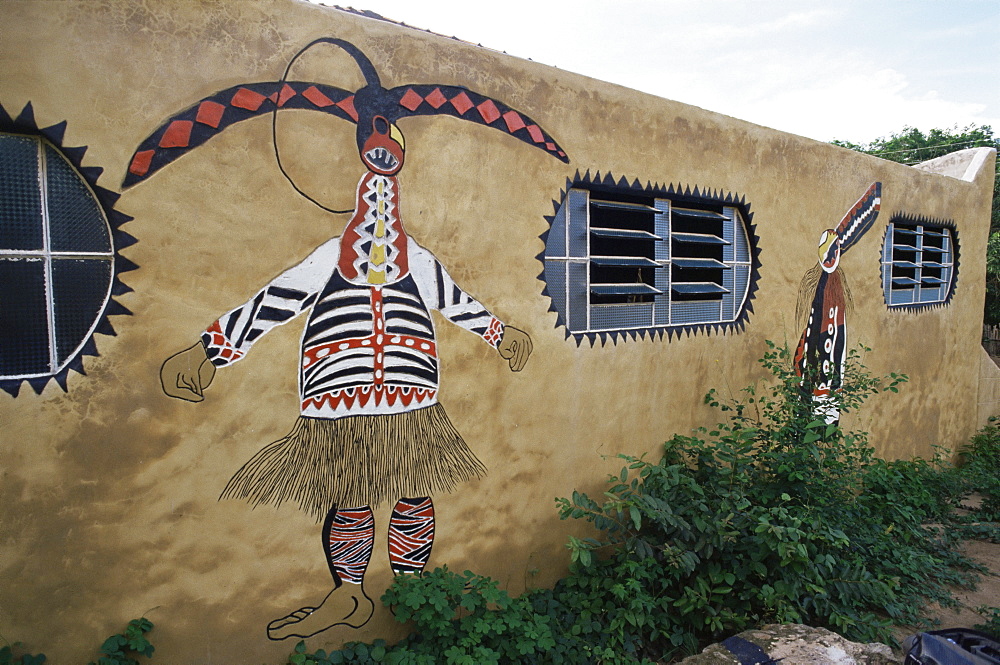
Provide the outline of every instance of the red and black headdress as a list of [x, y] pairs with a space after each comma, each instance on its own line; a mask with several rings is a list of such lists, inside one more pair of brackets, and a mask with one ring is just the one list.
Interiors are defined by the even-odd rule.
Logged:
[[[303, 109], [319, 111], [345, 119], [357, 125], [359, 151], [374, 131], [379, 131], [376, 119], [383, 118], [390, 123], [411, 116], [446, 115], [498, 129], [567, 163], [569, 159], [553, 138], [528, 116], [497, 100], [460, 86], [425, 84], [404, 85], [391, 89], [384, 88], [372, 63], [362, 51], [348, 41], [334, 38], [320, 38], [307, 45], [291, 59], [282, 80], [238, 85], [213, 94], [170, 118], [141, 143], [131, 160], [122, 187], [127, 188], [141, 181], [235, 123], [282, 109]], [[359, 66], [366, 82], [365, 86], [354, 92], [314, 82], [287, 80], [288, 73], [297, 58], [310, 48], [321, 43], [332, 44], [345, 50]]]

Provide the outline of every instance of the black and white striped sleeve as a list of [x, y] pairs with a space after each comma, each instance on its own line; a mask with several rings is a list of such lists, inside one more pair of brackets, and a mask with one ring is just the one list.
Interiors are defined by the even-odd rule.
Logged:
[[311, 307], [335, 267], [339, 252], [339, 246], [336, 240], [332, 240], [319, 248], [303, 262], [284, 272], [263, 288], [250, 300], [222, 316], [203, 333], [201, 338], [211, 362], [218, 367], [229, 365], [243, 357], [256, 341], [270, 330], [289, 321]]
[[434, 258], [433, 265], [433, 285], [432, 296], [435, 308], [452, 322], [480, 336], [493, 347], [498, 347], [503, 334], [504, 324], [494, 316], [481, 304], [458, 286], [440, 263]]

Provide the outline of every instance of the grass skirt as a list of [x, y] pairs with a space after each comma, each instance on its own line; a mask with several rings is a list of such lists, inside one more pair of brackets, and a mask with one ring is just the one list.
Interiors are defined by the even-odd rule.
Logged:
[[398, 414], [349, 416], [335, 419], [300, 417], [289, 434], [259, 451], [228, 482], [219, 499], [245, 499], [255, 506], [293, 501], [320, 522], [333, 506], [348, 508], [393, 504], [399, 499], [431, 496], [436, 493], [452, 491], [459, 482], [485, 476], [486, 470], [454, 427], [440, 404]]

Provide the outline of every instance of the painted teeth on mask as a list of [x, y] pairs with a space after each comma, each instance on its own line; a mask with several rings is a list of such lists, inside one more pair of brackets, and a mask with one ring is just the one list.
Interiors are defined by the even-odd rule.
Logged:
[[369, 160], [381, 167], [386, 168], [393, 168], [397, 163], [396, 158], [384, 148], [376, 148], [366, 154]]

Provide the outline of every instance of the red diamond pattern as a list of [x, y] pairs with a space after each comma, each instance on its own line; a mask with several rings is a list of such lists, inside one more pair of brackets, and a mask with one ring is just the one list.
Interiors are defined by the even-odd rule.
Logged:
[[193, 122], [186, 120], [174, 120], [168, 127], [159, 141], [159, 146], [164, 148], [187, 147], [190, 140], [190, 136], [193, 126]]
[[536, 125], [532, 125], [528, 127], [528, 132], [532, 139], [536, 143], [540, 143], [544, 141], [544, 136], [540, 128]]
[[425, 99], [433, 108], [438, 109], [448, 101], [445, 95], [441, 92], [439, 88], [435, 88]]
[[474, 106], [468, 96], [465, 92], [462, 92], [450, 100], [450, 101], [454, 108], [463, 116], [468, 110]]
[[555, 151], [556, 147], [554, 143], [550, 142], [545, 143], [545, 148], [549, 151]]
[[268, 98], [261, 94], [245, 88], [240, 88], [234, 95], [231, 101], [231, 105], [251, 111], [256, 111], [263, 103]]
[[154, 150], [139, 151], [134, 156], [129, 168], [129, 172], [137, 176], [143, 176], [148, 172], [152, 158], [154, 154]]
[[493, 101], [488, 99], [476, 107], [484, 121], [489, 124], [497, 120], [500, 116], [499, 111]]
[[311, 86], [303, 91], [302, 95], [314, 105], [320, 108], [324, 108], [334, 104], [332, 100], [314, 86]]
[[277, 100], [277, 105], [280, 107], [284, 106], [288, 99], [294, 97], [297, 93], [293, 88], [286, 83], [283, 87]]
[[423, 101], [422, 97], [412, 89], [409, 89], [400, 100], [400, 104], [411, 111], [415, 111]]
[[359, 117], [354, 105], [354, 96], [352, 95], [336, 103], [336, 105], [343, 110], [357, 123]]
[[225, 106], [216, 102], [210, 101], [203, 101], [199, 106], [196, 116], [196, 120], [201, 123], [210, 126], [214, 128], [218, 128], [225, 110]]
[[512, 133], [526, 126], [521, 116], [515, 111], [511, 110], [502, 115], [507, 125], [508, 131]]

